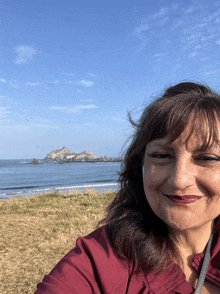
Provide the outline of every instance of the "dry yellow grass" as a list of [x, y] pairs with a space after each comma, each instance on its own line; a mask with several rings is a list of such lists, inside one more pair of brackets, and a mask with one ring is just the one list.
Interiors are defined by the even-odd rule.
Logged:
[[68, 251], [75, 247], [75, 242], [78, 237], [86, 235], [95, 229], [97, 224], [105, 215], [106, 208], [115, 196], [115, 192], [109, 191], [97, 193], [96, 191], [88, 190], [83, 193], [77, 192], [71, 192], [63, 194], [57, 193], [40, 195], [31, 197], [15, 198], [0, 201], [0, 222], [1, 226], [0, 245], [0, 293], [15, 294], [34, 293], [36, 286], [42, 279]]

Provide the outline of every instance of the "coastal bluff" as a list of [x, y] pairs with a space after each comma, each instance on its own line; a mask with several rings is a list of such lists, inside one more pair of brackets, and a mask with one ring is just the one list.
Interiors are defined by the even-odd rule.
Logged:
[[57, 149], [47, 154], [46, 158], [43, 160], [46, 162], [53, 161], [57, 161], [61, 163], [76, 162], [119, 162], [123, 161], [123, 158], [118, 158], [116, 159], [112, 158], [108, 158], [107, 156], [102, 157], [98, 157], [98, 156], [94, 154], [89, 151], [84, 151], [80, 153], [76, 153], [72, 152], [68, 149], [65, 147], [61, 148], [63, 149]]

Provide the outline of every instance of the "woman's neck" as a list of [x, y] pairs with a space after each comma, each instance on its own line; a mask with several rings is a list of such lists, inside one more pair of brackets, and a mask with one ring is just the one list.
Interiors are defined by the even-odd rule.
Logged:
[[203, 252], [207, 244], [210, 237], [213, 225], [213, 222], [211, 222], [206, 224], [201, 227], [182, 231], [171, 228], [170, 230], [171, 234], [170, 236], [175, 244], [178, 248], [183, 258], [186, 258], [190, 256], [194, 256], [199, 253]]

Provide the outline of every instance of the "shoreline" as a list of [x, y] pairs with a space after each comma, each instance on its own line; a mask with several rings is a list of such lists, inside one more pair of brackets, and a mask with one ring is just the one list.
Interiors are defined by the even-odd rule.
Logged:
[[[73, 194], [76, 190], [79, 190], [83, 192], [88, 189], [92, 189], [98, 192], [104, 191], [107, 189], [109, 189], [116, 192], [120, 185], [116, 182], [113, 183], [93, 184], [83, 185], [71, 186], [63, 187], [41, 188], [34, 190], [19, 192], [13, 192], [9, 194], [0, 194], [0, 201], [3, 200], [8, 200], [9, 198], [16, 197], [18, 198], [35, 196], [43, 194], [52, 193], [65, 193], [72, 190]], [[28, 187], [21, 187], [15, 188], [17, 187], [12, 187], [11, 190], [28, 189]], [[11, 188], [7, 188], [8, 191]], [[4, 189], [5, 188], [1, 189], [4, 190]]]

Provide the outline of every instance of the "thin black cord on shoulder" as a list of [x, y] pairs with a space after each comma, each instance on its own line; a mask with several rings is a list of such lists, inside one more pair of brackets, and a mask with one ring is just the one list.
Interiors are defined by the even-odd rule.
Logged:
[[129, 293], [128, 292], [129, 287], [132, 276], [134, 272], [135, 265], [133, 261], [132, 268], [132, 270], [130, 274], [128, 279], [127, 286], [125, 294]]

